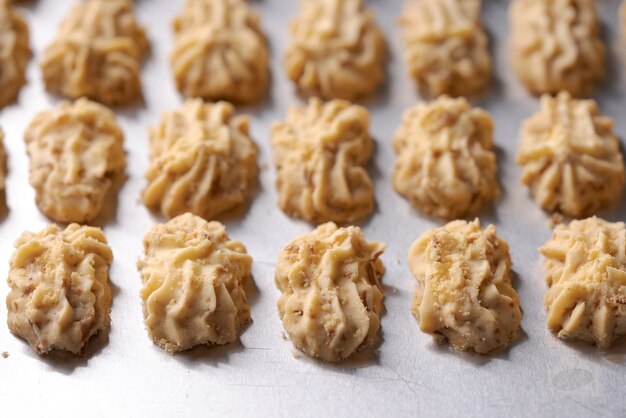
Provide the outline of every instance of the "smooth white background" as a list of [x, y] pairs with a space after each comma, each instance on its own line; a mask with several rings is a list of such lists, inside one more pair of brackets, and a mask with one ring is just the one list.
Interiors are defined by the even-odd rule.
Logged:
[[[139, 296], [140, 280], [134, 264], [141, 254], [142, 235], [158, 220], [141, 205], [139, 197], [148, 160], [146, 127], [156, 123], [161, 112], [183, 103], [174, 87], [168, 65], [171, 43], [170, 20], [182, 6], [183, 0], [137, 0], [138, 19], [147, 27], [153, 50], [142, 71], [146, 106], [116, 110], [125, 134], [129, 178], [121, 190], [117, 214], [104, 228], [116, 257], [110, 273], [114, 291], [111, 333], [90, 343], [86, 357], [58, 355], [41, 358], [0, 324], [0, 351], [8, 351], [9, 358], [0, 358], [0, 416], [201, 416], [222, 414], [244, 416], [453, 416], [589, 416], [626, 415], [624, 342], [606, 353], [587, 345], [561, 342], [546, 330], [542, 298], [546, 289], [536, 249], [550, 236], [545, 214], [535, 206], [518, 180], [521, 172], [514, 162], [520, 120], [537, 110], [538, 102], [524, 91], [507, 64], [507, 0], [486, 0], [483, 15], [490, 36], [495, 64], [494, 86], [485, 98], [475, 103], [490, 110], [496, 125], [495, 141], [504, 196], [493, 208], [481, 214], [482, 223], [495, 222], [502, 237], [510, 241], [517, 287], [524, 313], [519, 340], [508, 349], [487, 357], [455, 352], [422, 334], [410, 312], [413, 281], [404, 262], [410, 243], [425, 230], [441, 224], [418, 214], [391, 189], [390, 179], [394, 158], [390, 142], [403, 110], [421, 100], [402, 64], [400, 37], [395, 23], [403, 2], [396, 0], [372, 0], [368, 2], [385, 31], [389, 48], [388, 81], [375, 98], [366, 103], [372, 114], [371, 130], [377, 144], [371, 170], [376, 183], [377, 212], [363, 224], [368, 239], [386, 241], [385, 314], [382, 321], [383, 341], [376, 353], [360, 355], [342, 365], [327, 365], [295, 355], [290, 342], [285, 340], [275, 306], [278, 293], [273, 284], [274, 262], [281, 247], [293, 237], [309, 230], [311, 225], [288, 218], [277, 208], [269, 136], [271, 123], [283, 117], [289, 106], [303, 103], [285, 77], [281, 63], [287, 40], [287, 20], [296, 13], [296, 0], [254, 0], [250, 4], [261, 13], [271, 48], [273, 82], [267, 98], [261, 105], [239, 109], [252, 116], [252, 133], [260, 147], [260, 187], [248, 211], [242, 218], [226, 220], [230, 236], [243, 241], [254, 259], [255, 290], [250, 296], [254, 322], [244, 331], [240, 342], [225, 347], [201, 348], [174, 357], [154, 346], [144, 330]], [[28, 183], [28, 162], [22, 139], [24, 128], [37, 112], [52, 107], [59, 99], [44, 93], [38, 64], [44, 46], [53, 38], [60, 20], [76, 1], [42, 0], [29, 3], [25, 10], [31, 32], [34, 55], [28, 70], [29, 81], [17, 104], [0, 111], [9, 154], [8, 216], [0, 222], [0, 277], [6, 277], [13, 242], [23, 230], [38, 230], [48, 223], [35, 207], [33, 190]], [[617, 0], [599, 0], [598, 4], [608, 48], [608, 81], [594, 93], [605, 113], [615, 118], [618, 135], [626, 134], [623, 53], [626, 48], [618, 33]], [[622, 219], [626, 209], [623, 198], [617, 207], [601, 215], [612, 220]], [[0, 302], [0, 320], [7, 318], [5, 304]], [[4, 300], [9, 288], [1, 284], [0, 298]]]

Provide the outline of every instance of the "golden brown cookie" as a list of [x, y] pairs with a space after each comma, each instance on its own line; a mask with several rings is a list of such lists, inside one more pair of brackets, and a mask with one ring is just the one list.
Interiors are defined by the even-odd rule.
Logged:
[[75, 5], [62, 23], [58, 35], [44, 51], [41, 67], [47, 91], [73, 99], [87, 97], [108, 105], [122, 105], [134, 102], [142, 97], [140, 75], [141, 63], [149, 48], [148, 42], [144, 30], [136, 21], [133, 10], [133, 3], [128, 0], [87, 0]]
[[595, 0], [514, 0], [510, 7], [511, 43], [512, 62], [513, 68], [524, 85], [534, 94], [568, 92], [575, 96], [587, 95], [604, 75], [605, 59], [605, 48], [600, 36], [600, 27], [596, 13]]
[[285, 67], [288, 77], [305, 93], [328, 99], [342, 99], [353, 100], [372, 93], [384, 78], [383, 63], [385, 55], [385, 46], [383, 34], [375, 22], [373, 14], [365, 8], [362, 0], [300, 0], [300, 14], [290, 23], [291, 42], [285, 56]]
[[26, 68], [31, 55], [29, 44], [29, 31], [26, 22], [21, 14], [13, 9], [9, 0], [0, 0], [0, 108], [14, 101], [22, 87], [26, 82]]
[[183, 10], [173, 23], [175, 37], [173, 50], [170, 59], [177, 87], [182, 94], [188, 97], [200, 97], [210, 101], [223, 100], [239, 103], [247, 103], [257, 100], [265, 94], [269, 80], [269, 52], [265, 36], [261, 29], [259, 15], [252, 10], [244, 0], [187, 0]]
[[150, 155], [151, 163], [146, 175], [148, 184], [143, 193], [143, 199], [146, 206], [158, 210], [166, 216], [170, 218], [186, 212], [190, 212], [210, 220], [218, 214], [239, 207], [245, 203], [256, 183], [257, 167], [257, 146], [249, 136], [249, 118], [244, 116], [235, 116], [233, 106], [225, 102], [206, 104], [198, 99], [187, 101], [180, 110], [165, 112], [158, 126], [150, 130]]
[[545, 297], [545, 305], [548, 311], [547, 325], [549, 329], [563, 339], [576, 339], [590, 342], [607, 349], [619, 337], [626, 334], [626, 227], [623, 222], [613, 223], [594, 217], [578, 221], [574, 221], [567, 225], [560, 224], [554, 229], [552, 237], [544, 246], [539, 249], [545, 260], [545, 276], [549, 289]]
[[559, 212], [572, 217], [581, 217], [590, 215], [618, 200], [624, 186], [625, 176], [623, 159], [619, 146], [619, 142], [614, 132], [612, 119], [601, 114], [594, 100], [575, 100], [567, 93], [561, 93], [555, 98], [546, 95], [542, 97], [540, 111], [522, 123], [520, 143], [517, 156], [517, 163], [523, 166], [522, 182], [528, 186], [538, 205], [548, 212]]
[[24, 139], [30, 159], [30, 172], [29, 179], [36, 192], [36, 202], [41, 212], [56, 222], [67, 223], [71, 222], [84, 223], [91, 221], [101, 212], [107, 194], [117, 180], [123, 177], [126, 164], [125, 153], [123, 147], [124, 138], [113, 113], [103, 106], [85, 99], [80, 99], [74, 103], [63, 102], [53, 110], [39, 113], [25, 130]]
[[478, 93], [486, 88], [491, 78], [492, 66], [488, 48], [488, 39], [480, 20], [481, 0], [413, 0], [406, 3], [402, 14], [399, 19], [406, 48], [404, 58], [410, 74], [424, 93], [429, 96], [434, 97], [444, 94], [455, 96], [465, 96]]
[[471, 108], [465, 98], [453, 99], [444, 96], [428, 104], [419, 104], [405, 112], [402, 123], [396, 131], [393, 141], [394, 148], [398, 156], [393, 175], [393, 186], [397, 192], [408, 199], [415, 208], [429, 215], [450, 219], [461, 217], [476, 212], [483, 206], [499, 196], [496, 158], [493, 148], [493, 123], [488, 113], [481, 109]]
[[11, 256], [8, 283], [11, 289], [7, 297], [8, 325], [11, 332], [25, 339], [38, 354], [45, 354], [53, 350], [64, 350], [77, 354], [81, 353], [86, 343], [93, 335], [107, 330], [110, 322], [111, 292], [109, 285], [109, 267], [114, 257], [101, 229], [71, 224], [63, 231], [53, 224], [38, 233], [25, 232], [15, 243], [16, 252]]
[[372, 150], [372, 141], [369, 134], [369, 115], [366, 109], [341, 100], [335, 100], [325, 103], [313, 97], [306, 108], [291, 108], [285, 121], [277, 123], [272, 127], [272, 141], [277, 177], [276, 183], [279, 195], [279, 205], [286, 214], [317, 223], [329, 221], [340, 222], [353, 222], [370, 214], [373, 210], [374, 203], [372, 182], [366, 169]]
[[144, 258], [138, 264], [143, 283], [141, 293], [146, 329], [156, 344], [170, 352], [183, 351], [198, 345], [225, 344], [236, 340], [243, 326], [250, 321], [250, 311], [244, 288], [245, 282], [251, 279], [252, 259], [241, 242], [230, 240], [223, 225], [218, 222], [208, 222], [201, 218], [188, 213], [177, 217], [164, 224], [155, 225], [144, 237]]
[[471, 222], [453, 221], [443, 227], [430, 230], [414, 242], [408, 253], [409, 268], [417, 281], [417, 288], [414, 297], [413, 312], [420, 324], [420, 329], [438, 340], [447, 340], [456, 350], [471, 350], [483, 354], [507, 345], [514, 337], [520, 325], [521, 315], [517, 294], [511, 284], [510, 275], [511, 263], [508, 244], [496, 235], [496, 228], [492, 225], [482, 230], [479, 220]]
[[275, 281], [281, 293], [278, 303], [279, 314], [294, 346], [309, 356], [332, 362], [343, 360], [358, 350], [374, 346], [379, 340], [380, 317], [383, 306], [383, 290], [380, 279], [384, 272], [384, 266], [379, 258], [385, 248], [384, 243], [367, 241], [359, 227], [338, 228], [334, 223], [326, 223], [309, 233], [296, 238], [284, 247], [279, 256], [276, 268]]

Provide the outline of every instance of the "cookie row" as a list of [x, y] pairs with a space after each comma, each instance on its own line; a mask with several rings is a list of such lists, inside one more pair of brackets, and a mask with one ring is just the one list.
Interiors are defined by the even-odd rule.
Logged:
[[[169, 352], [184, 351], [198, 345], [225, 344], [236, 340], [251, 317], [245, 289], [251, 277], [252, 260], [241, 242], [230, 240], [223, 225], [187, 213], [153, 227], [144, 237], [144, 257], [138, 264], [143, 284], [141, 294], [146, 330], [155, 343]], [[380, 281], [385, 269], [380, 258], [385, 249], [384, 243], [367, 241], [359, 227], [340, 228], [328, 222], [286, 244], [276, 263], [275, 283], [281, 293], [276, 306], [293, 346], [310, 356], [327, 361], [341, 361], [357, 351], [378, 344], [384, 291]], [[439, 340], [446, 340], [456, 349], [486, 353], [506, 345], [515, 337], [521, 320], [518, 296], [510, 280], [511, 261], [508, 244], [497, 236], [493, 224], [482, 230], [478, 222], [456, 221], [429, 231], [415, 241], [408, 252], [408, 265], [417, 282], [412, 310], [422, 330]], [[79, 354], [92, 335], [108, 330], [112, 297], [108, 282], [108, 269], [114, 256], [101, 229], [73, 224], [61, 231], [55, 224], [38, 233], [25, 232], [15, 243], [16, 250], [10, 261], [9, 284], [11, 290], [7, 298], [9, 329], [27, 341], [39, 355], [60, 349]], [[551, 239], [540, 250], [545, 259], [545, 278], [550, 288], [545, 297], [548, 328], [562, 338], [586, 340], [605, 348], [626, 331], [626, 232], [625, 223], [610, 223], [594, 217], [557, 227]]]
[[[250, 135], [248, 116], [234, 116], [234, 107], [226, 102], [209, 104], [196, 99], [187, 102], [178, 110], [166, 112], [158, 125], [149, 130], [149, 154], [151, 163], [146, 174], [147, 185], [142, 194], [145, 205], [169, 218], [188, 212], [210, 219], [244, 205], [255, 185], [257, 174], [257, 147]], [[292, 108], [284, 121], [275, 123], [271, 134], [280, 207], [289, 215], [318, 224], [324, 222], [353, 223], [371, 214], [374, 208], [373, 184], [366, 168], [372, 152], [372, 141], [369, 134], [369, 114], [365, 108], [340, 100], [325, 102], [312, 98], [307, 107]], [[427, 104], [419, 104], [407, 111], [393, 138], [397, 158], [392, 178], [394, 189], [410, 201], [415, 208], [428, 215], [449, 219], [461, 218], [475, 213], [498, 197], [497, 162], [493, 147], [493, 123], [487, 111], [471, 107], [464, 98], [453, 99], [444, 96]], [[555, 97], [543, 96], [540, 111], [523, 122], [517, 160], [523, 167], [522, 181], [528, 185], [537, 203], [547, 211], [577, 217], [590, 216], [619, 198], [625, 183], [624, 163], [611, 118], [601, 115], [594, 101], [573, 99], [565, 92]], [[94, 220], [102, 210], [105, 197], [125, 175], [126, 160], [123, 144], [123, 134], [110, 110], [85, 98], [72, 103], [63, 102], [56, 109], [38, 114], [26, 129], [24, 137], [30, 159], [30, 182], [36, 191], [36, 204], [43, 213], [56, 222], [87, 223]], [[5, 159], [0, 136], [0, 192], [4, 189]]]
[[[211, 101], [224, 100], [239, 103], [253, 102], [264, 96], [269, 81], [269, 53], [266, 38], [261, 29], [260, 18], [243, 0], [187, 0], [184, 9], [173, 21], [174, 47], [170, 57], [173, 74], [179, 91], [187, 97], [198, 97]], [[144, 30], [135, 19], [132, 3], [128, 0], [88, 0], [73, 7], [62, 23], [58, 35], [46, 49], [40, 62], [46, 89], [71, 99], [87, 97], [109, 105], [127, 104], [141, 98], [140, 66], [150, 47]], [[336, 98], [354, 100], [372, 93], [384, 79], [385, 43], [383, 33], [361, 0], [302, 0], [300, 13], [290, 24], [291, 42], [286, 52], [284, 62], [286, 73], [302, 92], [326, 99]], [[531, 92], [539, 94], [566, 91], [576, 96], [587, 94], [603, 76], [605, 48], [599, 36], [599, 27], [594, 0], [515, 0], [510, 7], [512, 65], [519, 77]], [[407, 2], [400, 20], [405, 46], [405, 59], [409, 72], [425, 95], [435, 97], [440, 95], [465, 96], [482, 92], [490, 83], [492, 68], [487, 36], [480, 22], [481, 0], [416, 0]], [[0, 5], [0, 37], [12, 40], [8, 54], [3, 54], [3, 75], [0, 79], [0, 107], [14, 100], [25, 81], [24, 73], [29, 57], [28, 30], [22, 17], [10, 9], [9, 0], [1, 0]]]

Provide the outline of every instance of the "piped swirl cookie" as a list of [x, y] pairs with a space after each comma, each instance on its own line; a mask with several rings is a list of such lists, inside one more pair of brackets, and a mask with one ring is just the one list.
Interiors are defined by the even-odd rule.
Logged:
[[137, 101], [142, 95], [140, 76], [141, 63], [149, 48], [144, 29], [138, 25], [134, 15], [132, 2], [128, 0], [88, 0], [81, 2], [73, 7], [67, 17], [62, 21], [58, 35], [44, 51], [41, 67], [46, 88], [50, 92], [72, 99], [86, 97], [108, 105], [122, 105]]
[[141, 292], [146, 329], [156, 344], [170, 352], [186, 350], [198, 345], [225, 344], [236, 340], [243, 326], [250, 321], [250, 311], [244, 288], [246, 281], [251, 280], [252, 259], [241, 242], [230, 240], [223, 225], [218, 222], [208, 222], [201, 218], [188, 213], [177, 217], [164, 224], [155, 225], [144, 237], [144, 259], [138, 262], [143, 284]]
[[516, 0], [511, 3], [510, 10], [512, 66], [524, 85], [534, 94], [550, 93], [555, 94], [561, 91], [567, 91], [576, 96], [587, 95], [604, 75], [605, 48], [600, 36], [600, 27], [596, 11], [595, 0]]
[[430, 230], [412, 244], [408, 254], [408, 265], [417, 282], [412, 310], [420, 325], [420, 329], [438, 340], [447, 340], [456, 350], [471, 350], [483, 354], [508, 344], [514, 337], [519, 327], [521, 316], [517, 294], [511, 284], [510, 275], [511, 263], [508, 244], [496, 235], [496, 228], [492, 225], [482, 230], [479, 220], [471, 222], [453, 221], [443, 227]]
[[419, 104], [405, 112], [402, 123], [396, 131], [393, 141], [394, 148], [398, 156], [393, 174], [393, 186], [397, 192], [408, 199], [415, 208], [429, 215], [450, 219], [462, 217], [477, 211], [484, 205], [492, 201], [499, 196], [496, 156], [493, 150], [493, 123], [488, 113], [482, 109], [472, 108], [464, 98], [454, 99], [444, 96], [428, 104]]
[[11, 256], [8, 283], [11, 289], [7, 297], [8, 325], [11, 332], [25, 339], [38, 354], [45, 354], [53, 350], [64, 350], [77, 354], [81, 353], [89, 339], [96, 334], [107, 330], [110, 322], [111, 294], [109, 283], [109, 267], [114, 257], [102, 231], [98, 228], [88, 227], [71, 224], [63, 231], [53, 224], [38, 233], [25, 232], [15, 243], [16, 252]]
[[594, 100], [575, 100], [567, 93], [561, 93], [556, 97], [542, 96], [540, 111], [525, 121], [521, 129], [521, 139], [517, 155], [517, 163], [523, 166], [522, 182], [528, 186], [538, 205], [550, 212], [559, 212], [572, 217], [581, 217], [593, 214], [602, 208], [611, 204], [621, 195], [625, 180], [624, 163], [617, 138], [614, 132], [612, 119], [601, 114]]
[[257, 100], [266, 92], [269, 79], [269, 53], [265, 36], [261, 30], [259, 15], [252, 10], [244, 0], [187, 0], [181, 14], [173, 21], [174, 35], [174, 47], [170, 59], [177, 87], [182, 94], [188, 97], [199, 97], [209, 100], [225, 100], [240, 103], [247, 103]]
[[354, 100], [372, 93], [384, 78], [383, 63], [385, 55], [385, 46], [383, 34], [376, 23], [373, 14], [365, 8], [362, 0], [300, 0], [300, 14], [290, 23], [291, 42], [287, 50], [284, 62], [288, 77], [305, 93], [328, 99], [341, 99]]
[[41, 212], [56, 222], [67, 223], [71, 222], [84, 223], [94, 220], [101, 211], [107, 194], [115, 183], [123, 178], [126, 162], [123, 146], [124, 136], [116, 122], [115, 114], [103, 106], [85, 99], [80, 99], [74, 103], [63, 102], [55, 109], [38, 114], [26, 129], [24, 139], [30, 159], [30, 170], [29, 179], [36, 192], [36, 202]]
[[429, 96], [436, 97], [442, 94], [454, 96], [465, 96], [475, 94], [485, 89], [491, 78], [492, 65], [488, 49], [488, 39], [480, 21], [481, 0], [415, 0], [406, 3], [404, 10], [399, 20], [405, 45], [404, 58], [409, 71], [421, 90]]
[[545, 296], [545, 305], [548, 311], [547, 325], [549, 329], [563, 339], [576, 339], [594, 343], [601, 348], [608, 348], [620, 336], [626, 334], [626, 227], [623, 222], [613, 223], [594, 217], [578, 221], [574, 221], [567, 225], [559, 225], [555, 228], [551, 239], [539, 249], [545, 260], [545, 276], [549, 289]]
[[14, 101], [17, 97], [20, 90], [26, 82], [26, 67], [31, 56], [31, 52], [29, 46], [29, 32], [27, 24], [21, 13], [14, 10], [10, 0], [0, 0], [0, 108], [1, 108]]
[[186, 212], [190, 212], [210, 220], [216, 215], [241, 206], [247, 199], [256, 183], [257, 167], [257, 146], [249, 136], [249, 118], [244, 116], [234, 116], [234, 106], [225, 102], [206, 104], [198, 99], [188, 101], [178, 110], [167, 112], [162, 116], [160, 124], [150, 130], [150, 166], [146, 174], [148, 184], [143, 193], [143, 201], [147, 206], [160, 212], [170, 218]]
[[343, 360], [358, 350], [373, 346], [377, 343], [381, 312], [383, 308], [383, 291], [380, 280], [384, 272], [384, 266], [379, 258], [385, 249], [384, 243], [367, 241], [359, 227], [338, 228], [334, 223], [326, 223], [309, 233], [296, 238], [284, 247], [279, 256], [276, 268], [275, 281], [281, 293], [278, 303], [279, 314], [294, 346], [309, 356], [332, 362]]
[[372, 182], [367, 172], [366, 167], [371, 155], [373, 144], [369, 134], [369, 115], [366, 109], [341, 100], [335, 100], [325, 103], [313, 97], [306, 108], [291, 108], [285, 121], [277, 123], [272, 128], [272, 139], [279, 197], [279, 205], [286, 214], [317, 223], [329, 221], [340, 222], [353, 222], [366, 216], [372, 212], [374, 203]]

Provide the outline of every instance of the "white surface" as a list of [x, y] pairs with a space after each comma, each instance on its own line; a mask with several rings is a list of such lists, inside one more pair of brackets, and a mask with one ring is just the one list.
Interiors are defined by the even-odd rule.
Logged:
[[[109, 340], [90, 343], [88, 356], [78, 359], [68, 356], [38, 357], [26, 344], [0, 325], [0, 351], [8, 351], [9, 358], [0, 358], [0, 416], [160, 416], [201, 416], [216, 414], [247, 416], [409, 416], [418, 414], [428, 416], [565, 416], [626, 415], [626, 369], [624, 365], [625, 343], [606, 353], [586, 345], [561, 343], [546, 328], [542, 300], [545, 289], [536, 248], [550, 236], [545, 214], [535, 206], [519, 182], [520, 169], [513, 163], [519, 121], [536, 110], [539, 102], [526, 94], [507, 65], [507, 1], [486, 0], [484, 22], [491, 36], [496, 68], [494, 87], [486, 99], [478, 103], [490, 111], [495, 121], [500, 174], [505, 194], [495, 208], [482, 216], [483, 223], [495, 222], [502, 237], [510, 241], [523, 315], [521, 338], [510, 349], [489, 357], [454, 352], [421, 333], [410, 311], [413, 282], [404, 262], [411, 241], [437, 223], [419, 215], [391, 189], [390, 178], [394, 158], [389, 140], [405, 109], [420, 99], [401, 62], [401, 42], [394, 22], [401, 9], [401, 0], [369, 0], [386, 34], [390, 49], [388, 82], [378, 98], [367, 105], [372, 112], [372, 131], [377, 143], [372, 172], [376, 182], [377, 213], [363, 225], [368, 238], [385, 241], [389, 247], [383, 258], [388, 271], [384, 277], [386, 314], [382, 322], [384, 340], [376, 354], [336, 366], [296, 357], [290, 343], [281, 337], [282, 327], [274, 305], [279, 293], [273, 285], [274, 262], [281, 247], [291, 238], [310, 229], [308, 224], [287, 218], [277, 207], [269, 141], [270, 124], [284, 115], [289, 105], [302, 103], [283, 73], [281, 62], [287, 39], [287, 18], [296, 12], [295, 0], [257, 0], [251, 4], [263, 14], [263, 25], [271, 43], [273, 84], [265, 104], [240, 110], [252, 114], [252, 133], [261, 148], [260, 188], [246, 216], [226, 222], [231, 236], [244, 242], [253, 258], [257, 291], [250, 296], [254, 322], [244, 331], [240, 343], [171, 356], [152, 344], [144, 329], [139, 296], [140, 279], [134, 265], [141, 253], [142, 234], [157, 220], [138, 201], [148, 160], [146, 127], [157, 122], [160, 113], [182, 103], [171, 80], [167, 58], [171, 47], [170, 20], [182, 5], [182, 0], [137, 0], [139, 18], [148, 29], [153, 51], [142, 72], [147, 107], [117, 112], [126, 136], [130, 177], [121, 190], [116, 218], [104, 228], [116, 256], [110, 275], [115, 289]], [[28, 162], [21, 136], [35, 112], [49, 108], [58, 100], [44, 93], [38, 65], [43, 47], [52, 39], [61, 18], [74, 1], [40, 0], [26, 8], [35, 55], [29, 67], [29, 84], [21, 94], [19, 103], [0, 112], [9, 154], [8, 217], [0, 222], [0, 277], [6, 277], [13, 242], [24, 229], [38, 230], [48, 222], [37, 210], [28, 180]], [[626, 47], [617, 34], [617, 0], [600, 0], [599, 5], [610, 49], [609, 83], [596, 93], [603, 110], [615, 119], [618, 134], [626, 134], [624, 78], [625, 63], [616, 61]], [[624, 199], [617, 209], [603, 215], [610, 219], [622, 219], [626, 209]], [[0, 285], [0, 299], [5, 299], [9, 287]], [[0, 320], [6, 319], [6, 306], [0, 302]]]

